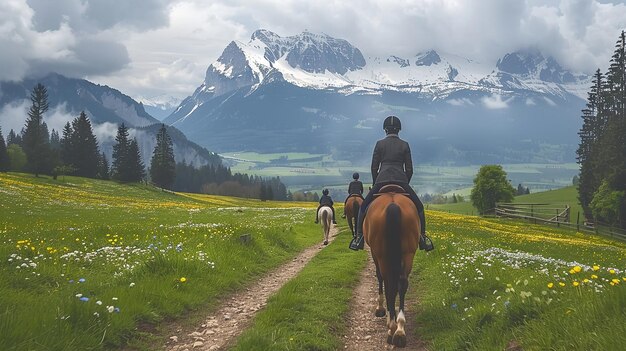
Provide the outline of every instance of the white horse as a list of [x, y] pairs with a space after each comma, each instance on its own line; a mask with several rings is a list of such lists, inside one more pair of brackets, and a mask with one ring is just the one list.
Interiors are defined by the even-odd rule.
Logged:
[[324, 240], [323, 244], [328, 246], [329, 239], [329, 235], [332, 223], [332, 209], [327, 206], [323, 206], [319, 209], [318, 214], [318, 218], [322, 219], [321, 220], [320, 222], [323, 228], [324, 232]]

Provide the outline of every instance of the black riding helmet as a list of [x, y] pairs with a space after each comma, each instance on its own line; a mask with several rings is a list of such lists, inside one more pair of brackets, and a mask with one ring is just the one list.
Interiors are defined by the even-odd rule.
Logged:
[[323, 189], [322, 193], [324, 194], [322, 195], [328, 195], [329, 194], [329, 190], [327, 189]]
[[355, 180], [359, 179], [359, 174], [360, 173], [356, 172], [355, 173], [354, 172], [352, 176]]
[[401, 123], [398, 117], [394, 116], [388, 116], [384, 121], [383, 125], [383, 129], [388, 133], [392, 131], [397, 132], [401, 130]]

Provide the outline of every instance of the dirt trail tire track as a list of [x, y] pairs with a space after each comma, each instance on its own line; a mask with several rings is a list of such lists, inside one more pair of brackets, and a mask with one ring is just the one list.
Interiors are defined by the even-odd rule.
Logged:
[[[291, 261], [273, 270], [242, 291], [224, 299], [215, 312], [206, 317], [202, 324], [193, 331], [181, 332], [176, 335], [169, 336], [169, 340], [164, 348], [171, 351], [198, 350], [224, 350], [234, 345], [236, 339], [251, 323], [256, 313], [266, 305], [267, 299], [281, 288], [287, 282], [298, 274], [320, 250], [325, 247], [321, 242], [306, 249]], [[334, 226], [331, 228], [329, 241], [332, 242], [338, 233], [338, 227]]]
[[373, 351], [397, 349], [398, 350], [411, 350], [428, 351], [426, 344], [419, 339], [414, 333], [415, 327], [415, 318], [414, 307], [417, 302], [409, 298], [411, 290], [410, 285], [405, 302], [405, 314], [407, 321], [406, 327], [407, 339], [407, 344], [405, 348], [397, 348], [386, 343], [387, 337], [386, 317], [375, 317], [374, 312], [377, 305], [378, 291], [378, 286], [375, 267], [368, 247], [366, 246], [368, 254], [368, 261], [365, 269], [362, 271], [359, 283], [355, 289], [347, 321], [348, 321], [347, 333], [344, 337], [344, 349], [351, 351]]

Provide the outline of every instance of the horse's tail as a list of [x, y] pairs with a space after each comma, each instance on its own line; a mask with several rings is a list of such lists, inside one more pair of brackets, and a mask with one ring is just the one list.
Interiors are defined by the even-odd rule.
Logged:
[[392, 202], [387, 206], [386, 213], [386, 233], [385, 233], [388, 262], [390, 263], [391, 273], [391, 286], [397, 289], [401, 271], [402, 254], [401, 241], [401, 211], [399, 206], [396, 203]]
[[324, 208], [322, 211], [322, 222], [324, 225], [325, 228], [327, 225], [328, 211]]

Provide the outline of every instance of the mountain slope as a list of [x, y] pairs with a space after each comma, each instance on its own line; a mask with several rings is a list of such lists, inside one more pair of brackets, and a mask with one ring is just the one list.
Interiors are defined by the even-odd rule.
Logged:
[[308, 32], [285, 38], [266, 30], [256, 30], [248, 43], [232, 41], [218, 59], [209, 66], [203, 82], [164, 122], [183, 130], [191, 139], [217, 151], [253, 150], [258, 151], [301, 151], [332, 152], [337, 158], [366, 159], [375, 139], [381, 136], [380, 125], [388, 114], [397, 114], [405, 123], [403, 134], [416, 150], [427, 150], [425, 157], [429, 161], [480, 162], [508, 160], [514, 162], [549, 161], [571, 161], [580, 123], [578, 116], [590, 81], [588, 76], [567, 71], [552, 58], [543, 56], [538, 50], [523, 50], [506, 55], [494, 65], [432, 50], [410, 57], [388, 56], [384, 58], [366, 57], [348, 41]]
[[[105, 86], [94, 84], [86, 80], [69, 78], [54, 73], [39, 79], [28, 79], [18, 82], [0, 82], [0, 110], [8, 106], [13, 106], [24, 109], [23, 115], [25, 121], [30, 92], [35, 84], [41, 83], [47, 88], [49, 99], [50, 111], [45, 115], [45, 119], [51, 129], [55, 129], [60, 132], [64, 124], [78, 115], [81, 111], [85, 111], [92, 123], [102, 151], [111, 159], [112, 149], [118, 124], [125, 123], [130, 129], [131, 136], [137, 137], [144, 163], [148, 166], [155, 143], [155, 138], [160, 122], [145, 111], [143, 105], [115, 89]], [[169, 127], [168, 131], [173, 140], [176, 161], [184, 161], [199, 165], [221, 162], [219, 157], [187, 139], [184, 134], [175, 128]]]

